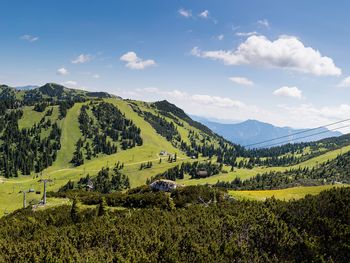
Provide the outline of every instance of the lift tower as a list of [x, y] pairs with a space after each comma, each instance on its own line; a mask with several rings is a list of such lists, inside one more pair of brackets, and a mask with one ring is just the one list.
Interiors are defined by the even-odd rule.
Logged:
[[43, 182], [44, 184], [44, 189], [43, 200], [43, 204], [46, 205], [46, 186], [47, 182], [52, 182], [52, 180], [50, 179], [43, 179], [39, 180], [39, 182]]

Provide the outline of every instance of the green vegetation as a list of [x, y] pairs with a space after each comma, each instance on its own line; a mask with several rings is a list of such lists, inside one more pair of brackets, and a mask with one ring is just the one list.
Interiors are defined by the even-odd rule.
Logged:
[[[272, 153], [265, 150], [255, 151], [246, 151], [242, 147], [231, 144], [199, 123], [193, 121], [180, 109], [166, 101], [152, 103], [124, 100], [116, 98], [104, 93], [92, 93], [76, 90], [71, 90], [56, 84], [47, 84], [40, 88], [29, 91], [18, 91], [11, 88], [2, 86], [0, 90], [1, 110], [5, 112], [19, 110], [23, 112], [22, 116], [18, 119], [19, 130], [32, 128], [44, 119], [43, 124], [50, 120], [52, 126], [56, 122], [61, 132], [59, 142], [60, 148], [57, 152], [57, 156], [52, 159], [53, 163], [39, 173], [32, 170], [29, 176], [23, 176], [20, 171], [17, 178], [0, 179], [0, 216], [5, 212], [11, 211], [22, 206], [22, 195], [19, 191], [32, 188], [42, 191], [43, 184], [37, 181], [41, 178], [49, 178], [53, 181], [48, 184], [48, 190], [57, 191], [69, 181], [76, 183], [88, 174], [93, 179], [103, 166], [112, 169], [117, 162], [125, 164], [121, 172], [128, 177], [131, 188], [142, 185], [156, 176], [164, 174], [168, 171], [177, 167], [181, 167], [182, 163], [201, 163], [210, 162], [214, 166], [221, 166], [215, 173], [208, 171], [204, 177], [206, 168], [202, 169], [202, 175], [184, 173], [183, 177], [174, 177], [178, 183], [186, 185], [207, 184], [215, 184], [219, 181], [226, 182], [231, 182], [237, 177], [243, 180], [272, 171], [281, 172], [292, 168], [305, 167], [316, 167], [327, 161], [336, 158], [340, 153], [344, 154], [350, 150], [350, 145], [346, 146], [347, 140], [346, 136], [340, 139], [335, 140], [333, 145], [331, 140], [318, 144], [302, 146], [301, 144], [273, 148], [281, 156], [289, 156], [294, 154], [298, 158], [304, 156], [304, 161], [293, 166], [268, 166], [260, 161], [265, 160]], [[114, 141], [116, 127], [110, 125], [116, 122], [108, 122], [108, 118], [114, 110], [120, 118], [132, 121], [132, 125], [138, 128], [136, 133], [142, 141], [142, 145], [135, 140], [135, 147], [126, 146], [124, 151], [121, 140]], [[115, 146], [118, 152], [108, 151], [102, 152], [93, 157], [93, 137], [88, 139], [87, 130], [91, 127], [90, 134], [96, 125], [100, 134], [107, 134], [105, 142]], [[38, 133], [41, 140], [49, 137], [53, 127], [49, 126]], [[81, 123], [86, 120], [94, 125], [82, 127]], [[166, 130], [172, 130], [171, 141], [167, 137]], [[323, 153], [308, 160], [317, 150]], [[122, 138], [123, 128], [118, 133], [118, 139]], [[146, 115], [153, 119], [153, 125], [147, 120]], [[74, 157], [78, 155], [77, 162], [70, 163]], [[19, 108], [15, 103], [18, 99], [22, 103]], [[40, 200], [41, 195], [36, 195], [35, 199]], [[83, 113], [85, 119], [79, 120]], [[142, 165], [148, 169], [139, 169]], [[166, 178], [173, 178], [173, 176], [162, 176]], [[79, 151], [76, 150], [79, 143]], [[155, 124], [160, 125], [157, 129]], [[91, 148], [91, 158], [89, 153]]]
[[338, 187], [343, 187], [349, 185], [343, 185], [329, 185], [298, 187], [284, 189], [272, 190], [240, 190], [242, 191], [229, 190], [229, 194], [235, 198], [240, 200], [244, 199], [253, 200], [258, 200], [262, 201], [273, 197], [277, 199], [284, 200], [299, 199], [303, 198], [307, 195], [316, 195], [325, 190], [332, 189]]
[[91, 191], [97, 191], [104, 194], [109, 193], [116, 191], [121, 191], [130, 188], [130, 183], [128, 177], [121, 173], [120, 170], [123, 167], [118, 164], [112, 170], [108, 168], [103, 168], [98, 172], [97, 176], [92, 178], [88, 175], [80, 179], [76, 184], [70, 180], [66, 185], [62, 186], [59, 190], [59, 192], [64, 192], [68, 190], [79, 189], [85, 189]]
[[[253, 262], [347, 262], [350, 256], [349, 247], [349, 216], [350, 188], [340, 188], [326, 191], [317, 196], [309, 196], [297, 201], [284, 202], [273, 199], [269, 199], [264, 202], [228, 201], [218, 199], [216, 203], [201, 202], [179, 209], [173, 206], [167, 195], [147, 192], [136, 194], [154, 204], [146, 208], [109, 211], [104, 200], [100, 200], [96, 208], [81, 209], [76, 199], [71, 206], [63, 206], [36, 212], [26, 209], [0, 219], [0, 261], [7, 262], [65, 261], [84, 262], [134, 261], [157, 262], [230, 262], [234, 261]], [[197, 196], [204, 191], [194, 188], [190, 189], [181, 196]], [[137, 204], [136, 196], [130, 200]], [[192, 201], [185, 198], [184, 202]]]
[[32, 106], [26, 106], [24, 107], [23, 108], [23, 114], [19, 121], [18, 120], [18, 125], [20, 129], [27, 128], [31, 128], [35, 125], [33, 124], [38, 124], [45, 114], [45, 112], [38, 112], [34, 110]]
[[[1, 175], [7, 178], [12, 177], [17, 177], [20, 173], [23, 175], [29, 175], [34, 171], [37, 173], [50, 166], [56, 158], [57, 152], [60, 148], [60, 139], [61, 131], [56, 122], [52, 123], [50, 119], [46, 120], [44, 115], [38, 124], [34, 124], [34, 127], [20, 129], [18, 126], [18, 122], [23, 114], [23, 110], [15, 110], [6, 112], [2, 119], [5, 125], [1, 125], [0, 130], [1, 134], [0, 139], [0, 175]], [[50, 129], [47, 137], [41, 136], [42, 130], [47, 130]], [[52, 113], [48, 111], [47, 113]]]
[[349, 172], [350, 166], [350, 152], [345, 153], [347, 154], [340, 155], [334, 159], [321, 164], [316, 167], [311, 168], [305, 167], [294, 168], [286, 171], [281, 172], [271, 171], [267, 173], [259, 174], [246, 180], [241, 180], [240, 178], [236, 178], [231, 182], [219, 182], [215, 185], [222, 187], [238, 190], [257, 190], [276, 189], [292, 187], [304, 185], [305, 186], [340, 183], [350, 184], [350, 176]]
[[[269, 149], [247, 149], [229, 142], [186, 115], [184, 111], [166, 101], [151, 103], [121, 99], [102, 92], [89, 92], [68, 89], [60, 85], [50, 83], [34, 90], [20, 91], [0, 85], [0, 175], [0, 216], [7, 215], [0, 220], [0, 262], [62, 262], [189, 262], [301, 262], [346, 262], [350, 256], [349, 215], [350, 188], [341, 187], [350, 185], [350, 135], [308, 143], [289, 144]], [[178, 187], [170, 192], [156, 191], [146, 184], [163, 179], [174, 180]], [[39, 204], [43, 194], [42, 179], [47, 179], [48, 198], [45, 206]], [[27, 208], [13, 211], [22, 207], [23, 191], [27, 192]], [[157, 182], [162, 184], [173, 183], [166, 180]]]

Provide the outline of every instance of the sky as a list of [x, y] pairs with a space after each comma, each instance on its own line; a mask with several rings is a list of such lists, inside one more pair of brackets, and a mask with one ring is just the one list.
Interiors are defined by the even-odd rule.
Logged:
[[174, 1], [166, 0], [88, 1], [76, 0], [47, 1], [41, 0], [31, 1], [5, 0], [0, 3], [1, 14], [0, 31], [0, 83], [12, 86], [37, 85], [53, 82], [69, 87], [94, 91], [104, 91], [127, 98], [149, 101], [166, 99], [182, 108], [189, 114], [226, 122], [233, 122], [254, 119], [278, 125], [299, 128], [310, 128], [349, 118], [350, 114], [350, 15], [350, 1], [308, 0], [218, 0]]

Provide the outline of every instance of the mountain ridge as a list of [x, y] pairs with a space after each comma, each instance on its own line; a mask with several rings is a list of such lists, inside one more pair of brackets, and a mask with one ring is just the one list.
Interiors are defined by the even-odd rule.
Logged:
[[[38, 177], [49, 178], [55, 182], [47, 186], [49, 191], [56, 191], [69, 182], [76, 183], [87, 175], [95, 177], [102, 168], [119, 164], [120, 172], [129, 178], [131, 189], [140, 186], [155, 178], [167, 178], [185, 184], [217, 183], [217, 177], [225, 181], [240, 177], [251, 177], [260, 172], [276, 169], [285, 169], [294, 165], [306, 165], [311, 167], [318, 163], [334, 158], [342, 151], [346, 152], [350, 150], [350, 135], [345, 135], [338, 138], [312, 143], [291, 144], [267, 149], [248, 149], [228, 141], [206, 126], [194, 120], [180, 108], [167, 101], [148, 102], [125, 99], [102, 92], [92, 93], [85, 91], [70, 89], [58, 84], [49, 83], [32, 90], [20, 91], [5, 85], [0, 86], [0, 117], [1, 129], [0, 146], [0, 212], [11, 211], [21, 207], [23, 203], [21, 190], [26, 189], [43, 189]], [[36, 193], [28, 193], [28, 201], [35, 198]], [[196, 170], [208, 169], [207, 173], [196, 174]], [[184, 176], [184, 169], [192, 174]], [[9, 195], [10, 190], [15, 194]]]
[[[290, 136], [278, 141], [263, 144], [260, 146], [265, 146], [273, 144], [275, 145], [279, 145], [278, 142], [282, 142], [286, 143], [286, 141], [291, 143], [302, 142], [308, 142], [321, 140], [327, 138], [333, 137], [337, 137], [342, 135], [342, 133], [335, 131], [330, 131], [326, 128], [322, 128], [318, 129], [316, 133], [321, 132], [325, 133], [309, 137], [301, 140], [296, 138], [302, 137], [302, 135], [293, 135], [291, 134], [308, 131], [310, 129], [295, 129], [287, 126], [283, 127], [276, 126], [272, 124], [255, 120], [249, 119], [245, 121], [237, 123], [231, 124], [220, 123], [211, 121], [204, 118], [199, 118], [195, 116], [192, 116], [193, 118], [202, 123], [212, 130], [226, 139], [232, 142], [242, 145], [249, 145], [268, 140], [274, 140], [277, 138], [292, 135]], [[305, 133], [305, 136], [312, 135], [313, 133]]]

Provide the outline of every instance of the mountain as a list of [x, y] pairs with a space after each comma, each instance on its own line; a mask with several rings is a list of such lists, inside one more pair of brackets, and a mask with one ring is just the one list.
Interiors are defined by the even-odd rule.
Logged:
[[[317, 141], [326, 138], [339, 136], [343, 134], [337, 131], [330, 131], [326, 128], [321, 128], [315, 131], [294, 135], [290, 135], [292, 134], [306, 131], [309, 129], [295, 129], [288, 127], [278, 127], [271, 124], [262, 122], [255, 120], [248, 120], [240, 123], [232, 124], [226, 124], [210, 121], [203, 118], [194, 117], [199, 121], [215, 132], [231, 142], [242, 145], [250, 145], [255, 143], [274, 139], [285, 136], [289, 136], [282, 139], [269, 142], [256, 146], [258, 147], [263, 146], [267, 146], [272, 144], [276, 145], [280, 142], [286, 143], [287, 141], [292, 143], [299, 142], [304, 142]], [[302, 139], [296, 139], [298, 138], [314, 134], [315, 133], [322, 133], [320, 134]]]
[[81, 101], [93, 98], [111, 98], [116, 96], [110, 94], [106, 92], [91, 92], [83, 90], [73, 89], [68, 88], [62, 85], [54, 83], [48, 83], [44, 85], [39, 87], [35, 86], [12, 87], [5, 85], [0, 85], [0, 99], [7, 99], [11, 98], [14, 100], [22, 101], [26, 105], [30, 105], [41, 102], [46, 101], [59, 101], [66, 100]]
[[[0, 214], [21, 207], [23, 203], [21, 190], [42, 189], [42, 184], [38, 177], [48, 177], [55, 182], [47, 186], [49, 191], [57, 191], [62, 188], [73, 189], [85, 182], [85, 188], [100, 182], [95, 178], [99, 174], [109, 173], [102, 169], [107, 166], [114, 175], [109, 177], [113, 182], [102, 182], [103, 192], [116, 191], [129, 187], [134, 188], [155, 180], [187, 180], [190, 184], [205, 183], [216, 183], [217, 179], [211, 177], [217, 175], [222, 179], [228, 180], [247, 173], [253, 175], [258, 171], [263, 172], [266, 167], [286, 167], [298, 164], [350, 145], [350, 134], [315, 142], [291, 144], [269, 149], [258, 149], [250, 150], [225, 139], [219, 128], [226, 125], [210, 122], [203, 124], [188, 116], [182, 109], [167, 101], [148, 102], [124, 99], [104, 92], [90, 92], [82, 90], [71, 89], [55, 83], [48, 83], [43, 86], [28, 90], [21, 90], [0, 84]], [[256, 130], [265, 135], [281, 136], [286, 133], [276, 133], [277, 128], [265, 123], [261, 128], [261, 123], [254, 121], [247, 121], [245, 129], [239, 129], [241, 135], [257, 136]], [[36, 192], [31, 191], [27, 197], [28, 202], [37, 199]], [[22, 183], [14, 190], [12, 181], [18, 181]], [[332, 154], [333, 159], [338, 154]]]

